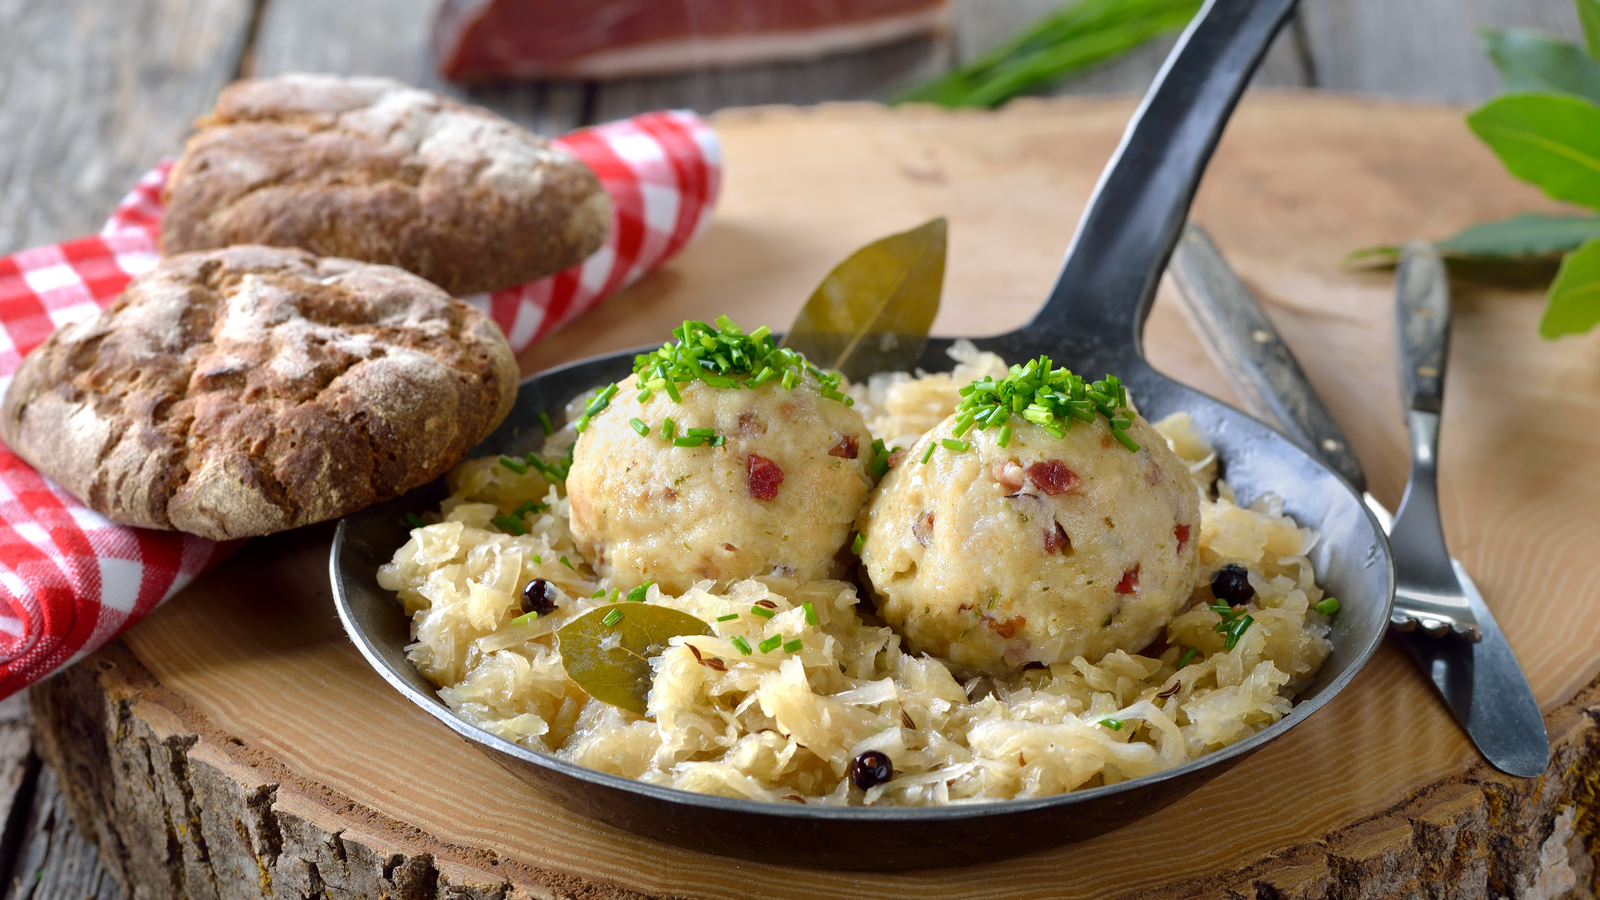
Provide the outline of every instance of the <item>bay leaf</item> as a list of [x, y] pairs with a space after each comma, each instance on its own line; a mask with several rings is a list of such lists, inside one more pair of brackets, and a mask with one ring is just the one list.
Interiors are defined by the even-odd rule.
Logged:
[[946, 258], [947, 221], [942, 216], [909, 231], [891, 235], [859, 249], [831, 271], [812, 294], [784, 338], [783, 346], [799, 351], [819, 368], [839, 371], [852, 381], [863, 381], [873, 372], [908, 371], [917, 365], [939, 306]]
[[1564, 259], [1548, 294], [1547, 305], [1539, 326], [1541, 336], [1552, 339], [1568, 334], [1584, 333], [1600, 324], [1600, 239], [1591, 239]]
[[1600, 104], [1600, 63], [1574, 44], [1540, 31], [1522, 28], [1490, 29], [1480, 29], [1480, 40], [1502, 75], [1506, 91], [1511, 93], [1538, 92], [1574, 95]]
[[1513, 175], [1541, 187], [1551, 198], [1573, 202], [1593, 208], [1600, 208], [1600, 107], [1571, 95], [1514, 94], [1497, 97], [1467, 116], [1468, 126], [1493, 149]]
[[[1443, 256], [1454, 259], [1525, 260], [1553, 258], [1575, 249], [1589, 239], [1600, 237], [1600, 216], [1555, 216], [1540, 214], [1521, 214], [1506, 219], [1469, 226], [1456, 234], [1434, 243]], [[1341, 266], [1392, 265], [1398, 260], [1402, 248], [1398, 245], [1380, 245], [1352, 251], [1341, 260]]]
[[[662, 653], [673, 636], [713, 635], [710, 626], [690, 614], [668, 607], [645, 603], [625, 602], [598, 607], [571, 621], [558, 630], [563, 667], [569, 676], [587, 693], [596, 699], [643, 716], [653, 675], [649, 659]], [[606, 649], [601, 644], [614, 634], [621, 638], [616, 646]], [[613, 611], [620, 613], [608, 624], [606, 620]]]

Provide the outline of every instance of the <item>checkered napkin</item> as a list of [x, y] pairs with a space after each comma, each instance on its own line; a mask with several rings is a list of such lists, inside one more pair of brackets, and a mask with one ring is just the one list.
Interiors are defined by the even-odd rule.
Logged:
[[[98, 648], [232, 552], [240, 542], [218, 543], [187, 535], [117, 525], [91, 510], [0, 445], [0, 697], [7, 696]], [[706, 227], [720, 185], [721, 157], [717, 134], [692, 113], [661, 112], [574, 132], [553, 142], [588, 163], [612, 198], [613, 215], [608, 242], [583, 263], [536, 282], [463, 299], [490, 314], [506, 334], [514, 351], [520, 352], [679, 252]], [[0, 394], [8, 385], [23, 355], [59, 326], [79, 321], [112, 302], [130, 279], [157, 264], [161, 191], [173, 162], [166, 161], [145, 175], [119, 206], [100, 234], [0, 257]]]

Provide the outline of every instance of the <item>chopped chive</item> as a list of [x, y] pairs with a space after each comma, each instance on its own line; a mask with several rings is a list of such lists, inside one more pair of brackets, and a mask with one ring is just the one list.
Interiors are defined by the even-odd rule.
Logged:
[[697, 447], [702, 445], [707, 440], [703, 437], [686, 435], [681, 437], [674, 438], [672, 442], [675, 446], [682, 447]]
[[720, 447], [725, 444], [726, 438], [724, 435], [716, 435], [709, 441], [709, 445], [715, 447]]
[[541, 412], [539, 415], [539, 422], [544, 433], [547, 437], [553, 434], [555, 430], [547, 412]]
[[701, 376], [703, 381], [712, 387], [725, 389], [735, 387], [737, 383], [733, 379], [718, 375], [713, 375], [708, 373]]
[[586, 413], [578, 418], [575, 425], [575, 431], [580, 434], [585, 431], [590, 421], [590, 415]]
[[940, 444], [947, 449], [957, 452], [964, 452], [970, 448], [969, 442], [947, 438], [941, 440]]
[[661, 435], [664, 440], [671, 441], [676, 437], [676, 423], [672, 418], [668, 417], [664, 419], [661, 430]]
[[730, 639], [730, 643], [744, 655], [751, 655], [752, 651], [751, 644], [742, 636], [737, 635]]
[[602, 624], [609, 626], [614, 625], [623, 618], [623, 613], [621, 609], [614, 608], [607, 613], [602, 619]]
[[1315, 611], [1325, 616], [1330, 616], [1339, 611], [1340, 607], [1340, 602], [1335, 596], [1329, 596], [1314, 605]]
[[1177, 663], [1177, 669], [1181, 669], [1187, 666], [1197, 653], [1197, 648], [1191, 646], [1181, 655]]
[[810, 625], [815, 626], [819, 624], [817, 615], [812, 603], [808, 601], [801, 604], [801, 608], [804, 612], [806, 622]]
[[673, 403], [678, 404], [682, 402], [681, 397], [677, 390], [676, 383], [672, 378], [667, 378], [664, 385], [666, 392]]
[[750, 610], [751, 614], [764, 618], [770, 618], [774, 616], [777, 611], [759, 606], [753, 606]]
[[781, 379], [782, 386], [787, 390], [792, 390], [799, 382], [799, 377], [793, 369], [785, 371]]
[[783, 643], [782, 648], [785, 652], [791, 654], [803, 649], [804, 644], [802, 639], [797, 638]]
[[933, 453], [937, 446], [936, 444], [930, 443], [927, 448], [920, 461], [924, 464], [929, 462]]
[[648, 436], [651, 430], [649, 426], [639, 418], [635, 417], [629, 419], [629, 424], [640, 436]]
[[652, 395], [652, 390], [648, 385], [644, 385], [635, 396], [635, 403], [641, 404], [649, 400]]
[[611, 602], [615, 603], [620, 601], [621, 597], [621, 593], [620, 589], [614, 588], [610, 593]]
[[1008, 447], [1012, 434], [1009, 425], [1003, 425], [1000, 430], [999, 435], [997, 440], [997, 444], [1000, 448], [1004, 448]]
[[1140, 445], [1124, 431], [1113, 429], [1112, 435], [1118, 442], [1131, 451], [1136, 451], [1140, 449]]
[[634, 588], [629, 591], [626, 598], [628, 602], [643, 602], [647, 597], [649, 588], [653, 583], [653, 581], [646, 581], [646, 582]]
[[506, 515], [492, 517], [491, 522], [503, 531], [505, 531], [517, 536], [527, 535], [527, 530], [522, 521], [518, 518]]
[[1234, 649], [1243, 634], [1253, 622], [1253, 616], [1245, 615], [1229, 623], [1225, 639], [1225, 649], [1230, 650]]
[[855, 555], [860, 556], [864, 547], [865, 537], [864, 533], [858, 533], [852, 543], [851, 548], [851, 552]]
[[541, 512], [548, 507], [545, 504], [530, 500], [525, 502], [517, 507], [511, 514], [519, 519], [531, 513]]
[[499, 464], [519, 475], [527, 474], [530, 466], [525, 462], [503, 455], [499, 457]]
[[537, 619], [539, 614], [536, 610], [519, 616], [511, 620], [510, 624], [514, 626], [518, 626]]
[[1120, 731], [1124, 726], [1124, 720], [1113, 718], [1104, 718], [1098, 723], [1114, 731]]
[[596, 591], [592, 596], [592, 598], [600, 598], [606, 596], [606, 590], [602, 588]]
[[764, 653], [768, 653], [777, 648], [783, 643], [783, 637], [781, 634], [776, 634], [760, 642], [757, 646]]
[[542, 559], [540, 555], [535, 555], [532, 557], [534, 564], [542, 564]]
[[738, 612], [717, 617], [716, 621], [721, 622], [735, 620], [739, 618]]
[[575, 566], [571, 563], [566, 555], [562, 555], [558, 558], [560, 563], [570, 569], [576, 571]]
[[405, 520], [411, 528], [421, 528], [426, 527], [426, 523], [415, 513], [409, 512], [405, 514]]
[[716, 436], [715, 430], [710, 428], [690, 428], [685, 431], [685, 436], [711, 438]]

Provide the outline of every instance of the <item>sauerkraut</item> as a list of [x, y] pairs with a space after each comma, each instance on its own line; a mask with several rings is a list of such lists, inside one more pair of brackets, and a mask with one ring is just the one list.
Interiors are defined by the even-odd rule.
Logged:
[[[676, 607], [708, 623], [714, 635], [677, 637], [655, 658], [645, 717], [589, 698], [563, 669], [556, 631], [585, 612], [619, 599], [573, 543], [564, 491], [534, 468], [520, 473], [492, 459], [468, 460], [449, 474], [450, 496], [379, 571], [381, 585], [397, 593], [413, 623], [409, 658], [459, 716], [499, 737], [591, 768], [660, 785], [730, 797], [803, 803], [935, 805], [1045, 796], [1157, 773], [1244, 739], [1282, 718], [1328, 654], [1329, 619], [1313, 607], [1323, 596], [1306, 555], [1319, 537], [1284, 515], [1281, 500], [1269, 494], [1241, 507], [1226, 482], [1216, 479], [1216, 457], [1189, 416], [1179, 413], [1155, 425], [1188, 469], [1200, 502], [1199, 564], [1206, 575], [1229, 563], [1244, 565], [1255, 596], [1239, 611], [1253, 619], [1230, 649], [1207, 577], [1143, 656], [1115, 650], [1093, 661], [1082, 656], [1000, 678], [962, 670], [936, 658], [912, 655], [861, 599], [853, 582], [768, 576], [741, 580], [719, 594], [707, 580], [674, 597], [650, 584], [642, 602]], [[849, 389], [874, 434], [906, 447], [949, 415], [964, 384], [985, 374], [1005, 375], [1004, 362], [961, 341], [951, 352], [959, 364], [953, 374], [883, 375]], [[851, 760], [875, 750], [892, 759], [894, 777], [863, 790], [850, 777]], [[521, 591], [535, 578], [549, 584], [556, 608], [535, 618], [523, 614]], [[548, 456], [558, 457], [572, 437], [570, 428], [552, 438]]]

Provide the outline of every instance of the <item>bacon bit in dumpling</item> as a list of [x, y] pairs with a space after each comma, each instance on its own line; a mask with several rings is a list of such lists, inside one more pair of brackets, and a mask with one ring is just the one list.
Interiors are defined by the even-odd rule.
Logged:
[[1125, 571], [1115, 589], [1115, 592], [1121, 594], [1131, 594], [1136, 592], [1139, 586], [1140, 564], [1136, 564], [1132, 569]]
[[784, 482], [784, 473], [776, 463], [759, 455], [751, 454], [748, 459], [747, 468], [747, 482], [750, 495], [758, 500], [772, 500], [778, 495], [779, 486]]
[[1145, 475], [1147, 482], [1153, 485], [1161, 483], [1163, 476], [1163, 472], [1159, 465], [1151, 459]]
[[996, 619], [985, 615], [983, 619], [984, 624], [1004, 639], [1009, 639], [1015, 636], [1016, 632], [1026, 626], [1026, 617], [1016, 616], [1003, 620]]
[[1059, 460], [1048, 460], [1032, 464], [1027, 469], [1027, 475], [1042, 493], [1048, 496], [1057, 496], [1073, 490], [1082, 482], [1079, 476]]
[[931, 544], [935, 520], [935, 513], [930, 510], [912, 526], [913, 536], [921, 546], [927, 547]]
[[1019, 491], [1025, 484], [1025, 472], [1015, 459], [994, 462], [991, 468], [991, 474], [997, 482], [1011, 492]]
[[1055, 521], [1053, 530], [1045, 530], [1044, 535], [1044, 547], [1046, 556], [1060, 551], [1070, 553], [1072, 549], [1071, 540], [1060, 523]]
[[738, 428], [740, 433], [746, 435], [765, 434], [767, 429], [764, 423], [754, 412], [748, 410], [740, 413], [738, 420]]
[[837, 445], [828, 451], [828, 455], [848, 459], [856, 459], [859, 455], [859, 446], [857, 434], [849, 434], [843, 436]]
[[1191, 533], [1191, 529], [1189, 525], [1180, 523], [1175, 526], [1174, 531], [1174, 535], [1177, 542], [1177, 552], [1180, 556], [1184, 551], [1190, 538]]

